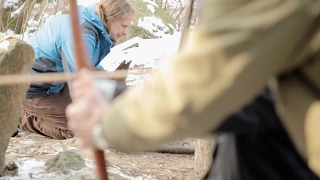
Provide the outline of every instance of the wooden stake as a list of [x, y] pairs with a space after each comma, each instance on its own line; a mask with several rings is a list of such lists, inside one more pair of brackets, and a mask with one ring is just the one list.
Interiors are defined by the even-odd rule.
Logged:
[[214, 140], [209, 138], [207, 139], [198, 139], [196, 144], [195, 151], [194, 170], [199, 173], [206, 172], [210, 166], [213, 160], [213, 154], [214, 144]]

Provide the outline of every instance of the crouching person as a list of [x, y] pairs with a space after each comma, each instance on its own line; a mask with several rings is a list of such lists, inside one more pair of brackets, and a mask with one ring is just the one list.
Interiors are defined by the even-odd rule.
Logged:
[[[120, 37], [126, 34], [135, 14], [133, 7], [127, 0], [103, 0], [100, 2], [87, 7], [82, 6], [78, 6], [80, 24], [84, 31], [82, 31], [92, 68], [102, 69], [100, 62], [110, 51]], [[71, 101], [68, 84], [59, 82], [54, 82], [50, 84], [39, 83], [31, 85], [27, 93], [27, 97], [24, 103], [23, 116], [18, 127], [23, 130], [57, 139], [66, 139], [75, 136], [72, 132], [68, 130], [65, 109]], [[76, 69], [70, 19], [70, 15], [56, 15], [45, 22], [40, 29], [33, 33], [27, 42], [33, 47], [35, 54], [35, 62], [30, 73], [35, 74], [53, 72], [74, 72]]]

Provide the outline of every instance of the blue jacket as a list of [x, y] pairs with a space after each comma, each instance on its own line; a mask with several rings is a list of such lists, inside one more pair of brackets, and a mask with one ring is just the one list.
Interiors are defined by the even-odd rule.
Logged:
[[[39, 30], [35, 31], [27, 41], [33, 48], [35, 52], [35, 62], [31, 71], [32, 74], [50, 72], [63, 72], [64, 68], [68, 68], [72, 72], [76, 71], [73, 41], [70, 17], [70, 15], [56, 15], [47, 20], [41, 27]], [[78, 6], [79, 18], [80, 24], [83, 30], [83, 36], [87, 46], [87, 51], [93, 67], [102, 68], [100, 64], [101, 60], [110, 52], [111, 47], [113, 47], [113, 43], [109, 37], [108, 33], [95, 11], [94, 5], [86, 7], [82, 6]], [[54, 82], [51, 84], [47, 84], [39, 83], [31, 85], [27, 93], [27, 97], [41, 97], [53, 93], [57, 93], [62, 90], [66, 83]], [[65, 65], [67, 61], [68, 66]]]

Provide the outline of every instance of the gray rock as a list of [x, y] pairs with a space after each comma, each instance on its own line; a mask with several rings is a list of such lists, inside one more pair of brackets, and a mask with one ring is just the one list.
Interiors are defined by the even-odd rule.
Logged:
[[3, 174], [5, 175], [3, 176], [7, 176], [11, 177], [16, 176], [18, 171], [18, 167], [16, 163], [14, 162], [10, 162], [8, 163], [4, 163], [6, 164], [4, 170]]
[[[26, 92], [29, 88], [29, 84], [19, 84], [15, 85], [0, 86], [0, 147], [0, 174], [2, 174], [4, 168], [5, 158], [5, 153], [11, 136], [17, 129], [18, 124], [21, 114], [23, 102], [25, 98]], [[34, 52], [31, 46], [30, 46], [24, 41], [17, 38], [9, 37], [0, 42], [0, 75], [20, 74], [24, 74], [29, 73], [34, 61]]]
[[80, 170], [86, 166], [85, 164], [85, 160], [80, 155], [75, 152], [71, 151], [63, 151], [48, 160], [47, 160], [45, 164], [47, 168], [46, 168], [48, 172], [55, 172], [59, 173], [68, 174], [72, 171], [70, 170]]

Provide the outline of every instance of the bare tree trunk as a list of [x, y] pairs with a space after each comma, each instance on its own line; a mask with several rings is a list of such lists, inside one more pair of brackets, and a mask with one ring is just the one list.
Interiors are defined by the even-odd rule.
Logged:
[[167, 13], [169, 9], [168, 10], [169, 5], [167, 4], [169, 4], [168, 0], [165, 0], [164, 3], [163, 7], [162, 7]]
[[186, 7], [181, 7], [179, 10], [179, 11], [175, 18], [175, 23], [176, 21], [179, 27], [181, 26], [181, 19], [184, 19], [180, 17], [182, 16], [182, 15], [185, 8]]
[[184, 18], [185, 13], [183, 13], [186, 7], [186, 6], [185, 2], [182, 2], [182, 0], [178, 0], [179, 5], [177, 6], [179, 7], [174, 8], [177, 10], [173, 13], [175, 14], [175, 18], [173, 14], [172, 17], [174, 17], [176, 23], [177, 23], [178, 28], [179, 32], [183, 21], [185, 17]]
[[5, 9], [4, 8], [4, 0], [1, 0], [0, 5], [0, 18], [1, 16], [0, 21], [0, 32], [4, 31], [3, 30], [3, 24], [2, 20]]

